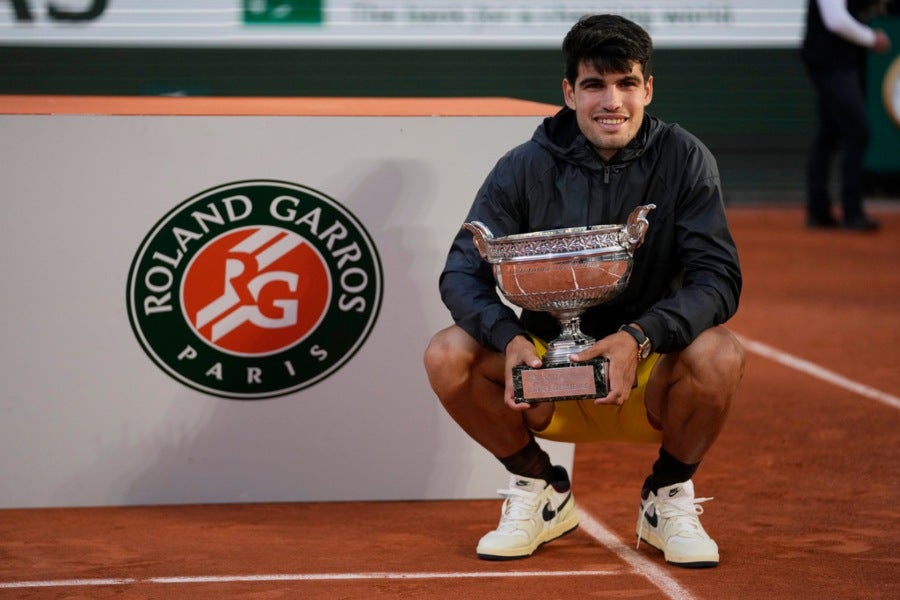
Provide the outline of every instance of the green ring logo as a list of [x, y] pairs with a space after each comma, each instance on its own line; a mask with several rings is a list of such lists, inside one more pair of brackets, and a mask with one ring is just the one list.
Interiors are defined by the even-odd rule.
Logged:
[[882, 98], [885, 111], [892, 122], [896, 127], [900, 128], [900, 57], [893, 60], [888, 67], [885, 72], [882, 83]]
[[321, 192], [296, 184], [268, 179], [229, 183], [197, 194], [166, 214], [143, 240], [132, 262], [128, 277], [127, 306], [132, 329], [145, 352], [167, 374], [193, 389], [221, 397], [245, 400], [271, 398], [302, 390], [338, 371], [362, 346], [376, 322], [382, 299], [382, 271], [377, 249], [363, 226], [347, 209]]

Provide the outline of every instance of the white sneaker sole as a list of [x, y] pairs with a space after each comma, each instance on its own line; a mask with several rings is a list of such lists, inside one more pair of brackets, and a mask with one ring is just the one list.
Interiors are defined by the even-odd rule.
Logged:
[[665, 545], [659, 537], [651, 531], [649, 531], [639, 539], [644, 542], [662, 552], [667, 563], [686, 568], [708, 568], [717, 566], [719, 562], [719, 557], [718, 552], [705, 554], [683, 555], [665, 549]]
[[487, 549], [480, 546], [476, 549], [476, 553], [479, 558], [486, 560], [511, 560], [529, 557], [542, 545], [559, 538], [575, 530], [578, 525], [578, 513], [573, 509], [568, 517], [555, 525], [542, 531], [530, 545], [526, 546], [510, 548], [497, 548]]

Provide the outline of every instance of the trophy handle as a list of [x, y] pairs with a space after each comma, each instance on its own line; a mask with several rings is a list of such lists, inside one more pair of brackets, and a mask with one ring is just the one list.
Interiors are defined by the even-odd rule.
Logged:
[[640, 205], [632, 211], [627, 220], [626, 225], [620, 232], [620, 244], [631, 254], [642, 244], [647, 230], [650, 225], [646, 217], [649, 212], [657, 207], [655, 204]]
[[473, 222], [464, 223], [462, 227], [473, 234], [473, 241], [481, 256], [486, 260], [488, 259], [488, 245], [494, 238], [492, 233], [488, 227], [483, 223], [479, 221], [471, 221]]

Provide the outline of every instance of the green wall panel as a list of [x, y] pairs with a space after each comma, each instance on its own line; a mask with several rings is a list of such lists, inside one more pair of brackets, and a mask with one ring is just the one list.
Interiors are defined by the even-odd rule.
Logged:
[[[506, 96], [560, 105], [562, 69], [558, 50], [398, 49], [119, 48], [51, 47], [35, 48], [0, 46], [0, 93], [55, 94], [169, 94], [233, 96]], [[667, 120], [678, 122], [701, 137], [716, 154], [730, 199], [801, 200], [802, 164], [812, 128], [812, 94], [795, 49], [743, 49], [660, 49], [654, 57], [655, 94], [651, 112]]]

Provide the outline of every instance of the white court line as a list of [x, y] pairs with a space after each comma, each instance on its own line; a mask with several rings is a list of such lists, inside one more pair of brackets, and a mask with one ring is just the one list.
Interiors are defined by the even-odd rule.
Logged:
[[619, 540], [618, 537], [583, 509], [579, 509], [579, 527], [603, 546], [607, 548], [639, 574], [647, 579], [664, 593], [670, 600], [694, 600], [693, 596], [674, 579], [669, 575], [666, 569], [662, 568]]
[[232, 583], [239, 582], [318, 581], [451, 579], [538, 577], [607, 576], [622, 575], [622, 570], [605, 570], [535, 571], [452, 572], [360, 573], [279, 574], [261, 575], [207, 576], [191, 576], [107, 579], [76, 579], [10, 582], [0, 582], [0, 589], [14, 589], [48, 587], [78, 587], [148, 584]]
[[33, 581], [11, 582], [0, 582], [0, 589], [32, 588], [49, 587], [101, 586], [126, 585], [136, 583], [138, 580], [130, 578], [119, 578], [117, 579], [76, 579]]
[[257, 575], [235, 576], [182, 577], [156, 577], [143, 580], [152, 583], [208, 583], [274, 581], [322, 581], [365, 580], [399, 580], [449, 579], [512, 577], [559, 577], [582, 576], [609, 576], [623, 574], [618, 570], [572, 570], [570, 571], [506, 571], [484, 572], [418, 572], [394, 573], [387, 572], [377, 573], [332, 573], [310, 574]]
[[850, 379], [814, 363], [779, 350], [766, 344], [743, 337], [737, 336], [742, 344], [751, 352], [824, 381], [862, 396], [875, 400], [895, 409], [900, 409], [900, 398]]

